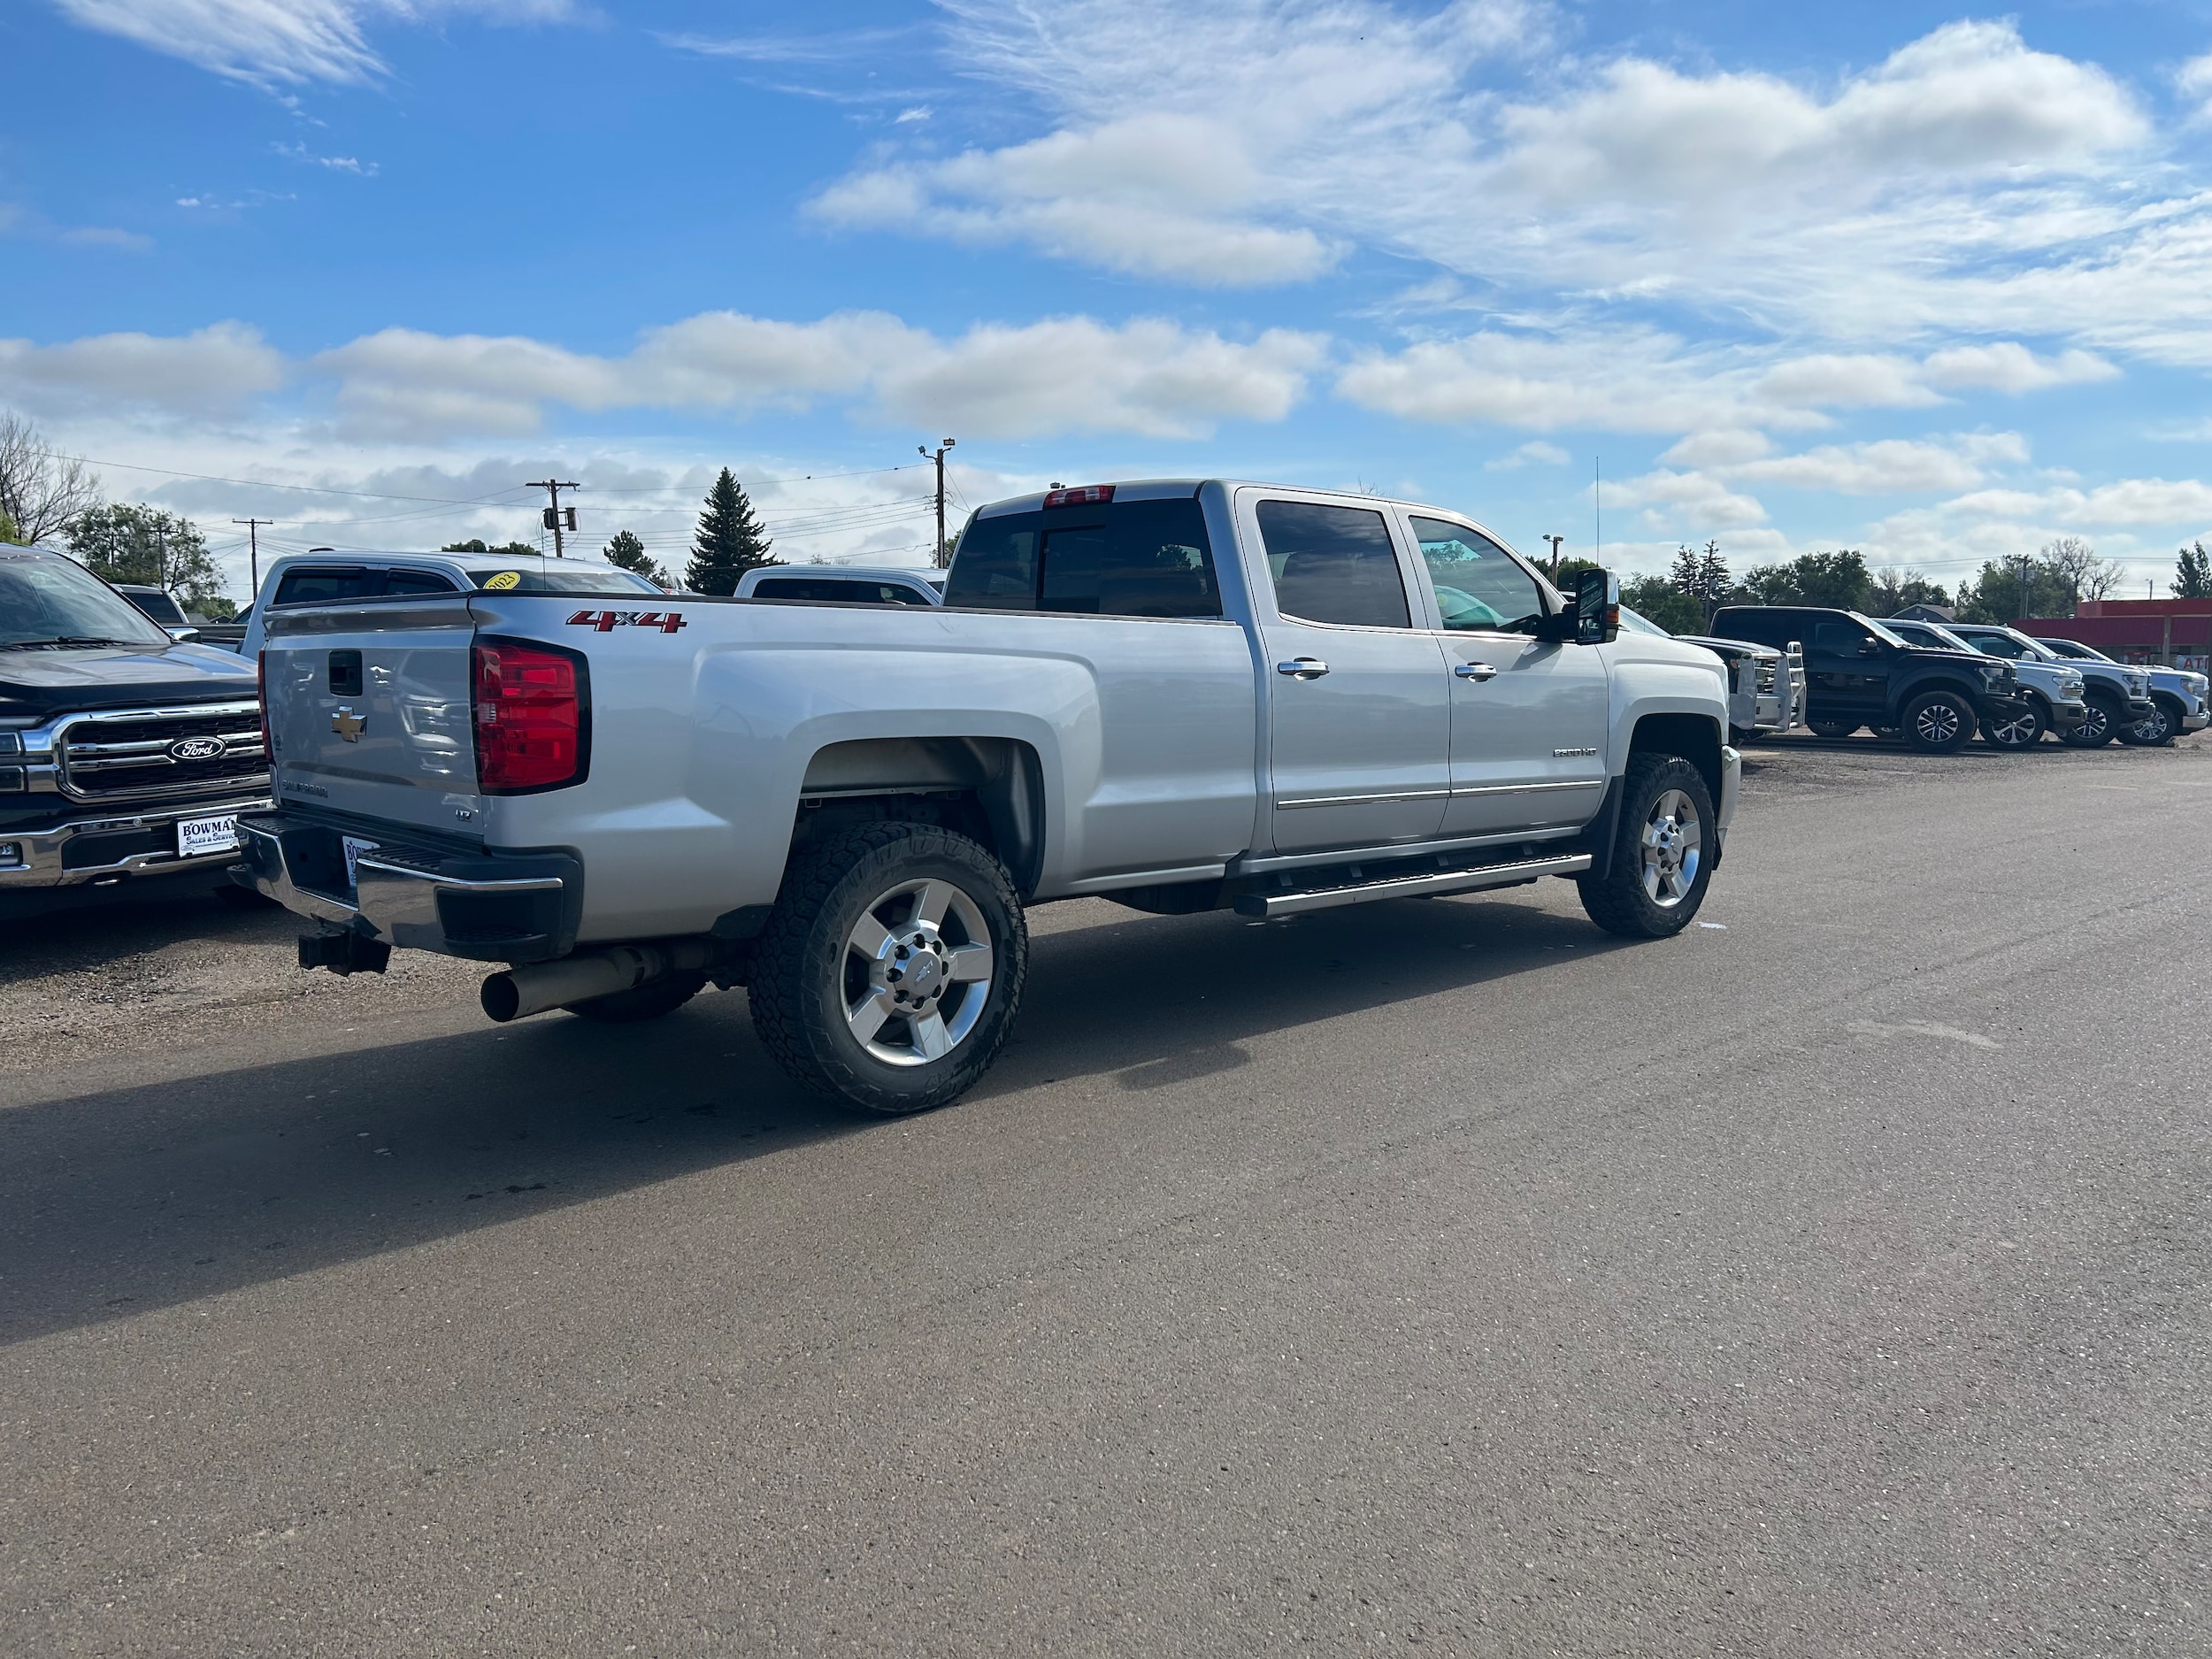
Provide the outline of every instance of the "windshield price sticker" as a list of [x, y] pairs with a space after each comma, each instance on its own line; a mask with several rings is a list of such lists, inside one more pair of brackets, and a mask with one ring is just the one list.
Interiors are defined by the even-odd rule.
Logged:
[[618, 626], [649, 627], [671, 635], [687, 626], [680, 612], [602, 611], [588, 610], [577, 611], [568, 618], [568, 626], [589, 626], [603, 634], [610, 633]]
[[236, 814], [178, 820], [178, 853], [180, 857], [190, 857], [237, 849], [239, 844], [236, 828]]

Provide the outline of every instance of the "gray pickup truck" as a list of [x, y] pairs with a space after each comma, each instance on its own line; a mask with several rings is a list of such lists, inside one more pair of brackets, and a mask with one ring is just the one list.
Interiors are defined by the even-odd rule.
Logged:
[[1225, 909], [1257, 920], [1370, 901], [1463, 893], [1568, 876], [1599, 926], [1631, 938], [1669, 937], [1695, 916], [1722, 853], [1740, 780], [1722, 667], [1710, 651], [1617, 629], [1617, 585], [1593, 571], [1569, 602], [1473, 520], [1446, 510], [1360, 495], [1214, 480], [1123, 483], [1036, 494], [979, 509], [962, 534], [942, 607], [669, 595], [576, 599], [518, 589], [375, 598], [271, 612], [265, 660], [280, 810], [243, 822], [243, 879], [319, 924], [301, 942], [304, 964], [376, 971], [396, 946], [496, 963], [481, 998], [495, 1019], [557, 1009], [624, 1021], [668, 1013], [708, 983], [748, 986], [756, 1028], [778, 1062], [807, 1087], [875, 1111], [940, 1105], [974, 1084], [1005, 1041], [1026, 973], [1025, 905], [1093, 895], [1165, 915]]
[[0, 915], [20, 915], [98, 895], [196, 883], [243, 895], [222, 882], [221, 871], [235, 861], [237, 815], [272, 805], [254, 669], [234, 654], [177, 640], [83, 567], [57, 550], [0, 545]]

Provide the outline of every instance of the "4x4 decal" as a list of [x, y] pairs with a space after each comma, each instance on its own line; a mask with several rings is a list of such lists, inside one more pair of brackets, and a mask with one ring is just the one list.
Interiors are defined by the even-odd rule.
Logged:
[[568, 626], [589, 626], [603, 634], [610, 633], [618, 626], [654, 627], [664, 633], [672, 634], [688, 626], [680, 612], [597, 611], [587, 610], [576, 612], [568, 618]]

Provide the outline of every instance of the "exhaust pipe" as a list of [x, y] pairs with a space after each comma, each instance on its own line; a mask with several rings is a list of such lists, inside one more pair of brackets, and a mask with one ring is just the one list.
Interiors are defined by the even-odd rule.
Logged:
[[711, 956], [710, 941], [687, 940], [656, 945], [618, 945], [547, 963], [517, 966], [486, 978], [480, 993], [482, 1009], [492, 1020], [503, 1023], [636, 987], [684, 972], [696, 972], [709, 966]]

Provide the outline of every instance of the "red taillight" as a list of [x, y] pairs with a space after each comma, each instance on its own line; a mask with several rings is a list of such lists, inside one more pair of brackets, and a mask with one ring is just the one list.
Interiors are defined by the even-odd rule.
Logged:
[[273, 766], [274, 756], [268, 708], [266, 684], [266, 653], [265, 649], [257, 656], [257, 694], [259, 709], [261, 737], [265, 764]]
[[1116, 487], [1111, 485], [1050, 489], [1044, 496], [1043, 506], [1047, 509], [1111, 503]]
[[580, 780], [585, 767], [587, 684], [580, 660], [566, 653], [508, 643], [480, 643], [473, 648], [474, 729], [479, 787], [488, 793], [516, 793], [555, 787]]

